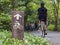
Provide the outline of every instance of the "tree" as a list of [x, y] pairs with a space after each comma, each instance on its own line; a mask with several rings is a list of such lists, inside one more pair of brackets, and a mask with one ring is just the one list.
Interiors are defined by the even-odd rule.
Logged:
[[9, 12], [11, 0], [0, 0], [0, 14], [2, 12], [7, 13], [5, 12]]
[[55, 19], [55, 26], [54, 31], [57, 31], [58, 29], [58, 21], [59, 9], [59, 0], [53, 0], [53, 8]]

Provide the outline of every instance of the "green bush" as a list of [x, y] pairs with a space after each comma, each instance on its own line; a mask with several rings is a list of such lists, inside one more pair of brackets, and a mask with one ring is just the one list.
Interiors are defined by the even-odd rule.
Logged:
[[55, 25], [51, 24], [47, 27], [48, 30], [53, 31], [54, 30], [54, 26]]
[[[47, 27], [48, 30], [53, 31], [54, 31], [54, 26], [55, 25], [51, 24]], [[60, 25], [58, 25], [58, 31], [60, 31]]]
[[39, 37], [35, 37], [29, 34], [25, 33], [24, 36], [24, 40], [20, 40], [12, 38], [12, 35], [11, 37], [12, 33], [8, 31], [2, 31], [4, 32], [0, 32], [0, 45], [49, 45], [49, 42], [45, 39]]
[[8, 30], [9, 29], [10, 31], [11, 27], [11, 15], [2, 13], [0, 15], [0, 29], [7, 29]]
[[58, 25], [58, 31], [60, 31], [60, 25]]

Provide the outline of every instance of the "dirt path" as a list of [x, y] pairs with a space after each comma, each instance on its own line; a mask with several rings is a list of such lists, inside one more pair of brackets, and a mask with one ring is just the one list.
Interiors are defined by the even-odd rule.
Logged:
[[[50, 45], [60, 45], [60, 32], [53, 32], [47, 31], [48, 34], [45, 38], [50, 41]], [[40, 37], [41, 35], [41, 30], [40, 32], [38, 31], [29, 32], [35, 36]]]

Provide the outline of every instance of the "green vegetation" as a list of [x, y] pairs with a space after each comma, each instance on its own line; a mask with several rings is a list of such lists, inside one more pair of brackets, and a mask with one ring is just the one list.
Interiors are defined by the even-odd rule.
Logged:
[[54, 25], [50, 24], [48, 27], [48, 30], [53, 31], [54, 29]]
[[[0, 0], [0, 17], [2, 16], [2, 20], [1, 20], [1, 18], [0, 18], [0, 29], [9, 29], [10, 30], [11, 29], [11, 26], [10, 25], [12, 24], [10, 22], [12, 21], [10, 19], [11, 19], [11, 12], [12, 12], [12, 10], [16, 10], [16, 11], [24, 11], [25, 12], [25, 24], [26, 24], [32, 21], [32, 22], [37, 22], [38, 21], [38, 17], [37, 17], [37, 10], [40, 7], [40, 2], [41, 2], [41, 0]], [[57, 29], [57, 28], [59, 28], [59, 25], [60, 25], [60, 6], [59, 6], [60, 5], [60, 0], [58, 0], [56, 2], [54, 0], [43, 0], [45, 2], [45, 6], [47, 9], [48, 10], [48, 22], [49, 24], [55, 25], [54, 28], [56, 28], [57, 31], [59, 31], [60, 29]], [[3, 22], [8, 22], [5, 24]], [[4, 15], [3, 17], [2, 15]], [[5, 16], [6, 14], [7, 16]], [[4, 25], [4, 26], [1, 26]], [[2, 14], [2, 13], [4, 13]], [[7, 20], [9, 20], [7, 21]], [[7, 17], [7, 18], [6, 17]], [[9, 17], [9, 18], [8, 18]], [[2, 20], [3, 20], [3, 21]], [[3, 24], [2, 23], [3, 23]], [[50, 26], [50, 25], [49, 25]], [[52, 28], [53, 28], [53, 27]]]
[[[16, 39], [12, 38], [12, 33], [9, 31], [5, 31], [7, 30], [11, 30], [12, 22], [11, 16], [12, 14], [11, 15], [12, 11], [13, 10], [20, 11], [24, 11], [25, 13], [24, 17], [25, 15], [25, 24], [27, 24], [31, 22], [38, 22], [38, 18], [37, 14], [38, 16], [37, 11], [40, 6], [40, 4], [42, 0], [0, 0], [0, 45], [49, 45], [49, 43], [50, 42], [46, 41], [47, 40], [39, 37], [36, 37], [29, 34], [26, 34], [25, 32], [24, 40], [23, 41]], [[55, 0], [57, 1], [53, 0], [43, 0], [45, 3], [45, 7], [47, 8], [48, 12], [48, 18], [47, 16], [48, 20], [48, 25], [49, 23], [48, 27], [48, 30], [52, 31], [57, 30], [55, 31], [60, 31], [60, 0]]]
[[0, 29], [10, 30], [11, 28], [11, 16], [9, 14], [1, 13], [0, 18]]
[[[54, 26], [55, 25], [51, 24], [47, 27], [48, 30], [53, 31], [54, 31]], [[58, 30], [60, 33], [60, 25], [58, 25]]]
[[38, 37], [36, 37], [26, 33], [24, 35], [24, 40], [20, 40], [12, 38], [12, 33], [9, 31], [4, 30], [6, 31], [1, 31], [0, 34], [0, 45], [49, 45], [49, 42], [45, 39]]
[[58, 30], [60, 33], [60, 25], [58, 25]]

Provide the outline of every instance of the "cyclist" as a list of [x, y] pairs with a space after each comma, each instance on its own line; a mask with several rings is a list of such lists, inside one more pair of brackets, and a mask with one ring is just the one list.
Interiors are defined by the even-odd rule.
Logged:
[[47, 35], [46, 28], [47, 24], [46, 26], [47, 16], [47, 10], [44, 5], [46, 4], [43, 2], [41, 2], [41, 6], [42, 7], [38, 8], [38, 14], [39, 22], [41, 25], [41, 21], [44, 25], [44, 35]]

